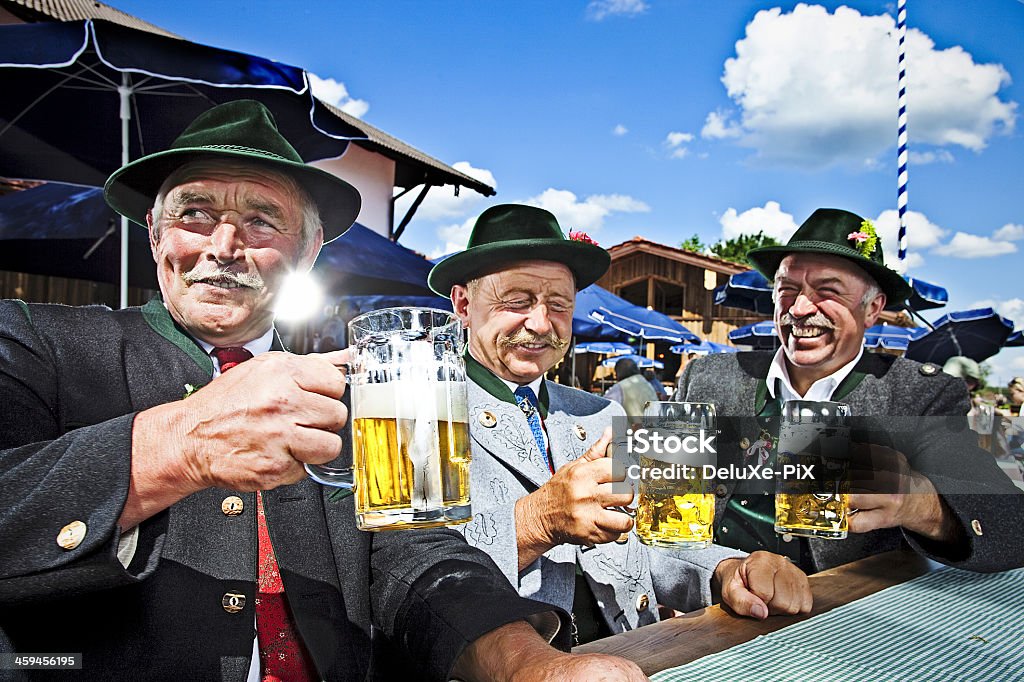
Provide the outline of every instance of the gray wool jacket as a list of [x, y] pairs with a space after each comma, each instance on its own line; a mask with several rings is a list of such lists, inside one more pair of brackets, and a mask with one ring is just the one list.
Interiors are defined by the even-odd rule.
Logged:
[[[864, 353], [845, 384], [848, 390], [832, 398], [850, 405], [853, 417], [872, 417], [880, 424], [898, 424], [889, 446], [905, 454], [911, 467], [927, 476], [956, 518], [962, 541], [952, 544], [937, 543], [902, 529], [885, 529], [863, 534], [852, 534], [843, 541], [809, 539], [809, 546], [817, 571], [907, 545], [923, 555], [947, 565], [986, 573], [1024, 566], [1024, 495], [998, 467], [991, 455], [978, 448], [976, 438], [966, 425], [969, 398], [962, 382], [939, 371], [938, 366], [874, 353]], [[760, 412], [766, 398], [764, 381], [774, 354], [770, 351], [707, 355], [688, 364], [681, 376], [675, 399], [716, 403], [722, 426], [719, 443], [720, 466], [743, 464], [741, 439], [755, 440], [760, 427], [753, 417]], [[716, 487], [716, 526], [720, 523], [736, 484], [726, 481]]]

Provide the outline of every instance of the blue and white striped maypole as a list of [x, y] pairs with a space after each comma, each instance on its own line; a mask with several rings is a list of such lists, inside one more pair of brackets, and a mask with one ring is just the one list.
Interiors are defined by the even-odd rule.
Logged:
[[899, 222], [898, 245], [898, 259], [901, 270], [905, 264], [907, 244], [906, 214], [908, 203], [907, 185], [908, 181], [908, 148], [906, 90], [905, 43], [906, 33], [906, 0], [898, 0], [897, 8], [898, 54], [899, 71], [898, 82], [898, 191], [897, 202]]

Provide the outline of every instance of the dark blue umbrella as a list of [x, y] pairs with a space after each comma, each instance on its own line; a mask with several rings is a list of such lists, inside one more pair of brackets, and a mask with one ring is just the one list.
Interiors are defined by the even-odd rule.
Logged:
[[1014, 332], [1009, 336], [1004, 344], [1004, 347], [1019, 347], [1024, 346], [1024, 330], [1019, 330]]
[[673, 353], [680, 354], [696, 353], [703, 354], [728, 353], [735, 353], [739, 350], [732, 346], [709, 341], [704, 341], [700, 343], [687, 343], [671, 346], [669, 350]]
[[[340, 155], [352, 137], [364, 137], [362, 133], [332, 115], [312, 97], [304, 70], [263, 58], [219, 49], [98, 20], [71, 22], [48, 22], [0, 26], [0, 174], [5, 176], [101, 186], [110, 173], [128, 161], [165, 148], [199, 114], [217, 103], [244, 98], [258, 99], [271, 109], [281, 130], [306, 161]], [[122, 221], [122, 245], [128, 243], [127, 221]], [[127, 276], [127, 258], [123, 255], [121, 280]], [[122, 304], [127, 292], [122, 286]]]
[[[716, 304], [748, 310], [761, 314], [771, 314], [774, 308], [771, 285], [765, 277], [755, 270], [748, 270], [731, 276], [726, 284], [717, 287], [714, 291], [714, 300]], [[945, 306], [948, 301], [948, 291], [944, 288], [913, 277], [905, 277], [914, 291], [906, 304], [914, 311], [929, 310]], [[893, 310], [902, 308], [902, 302], [890, 302], [887, 308]]]
[[864, 338], [864, 347], [870, 349], [882, 348], [890, 350], [906, 350], [911, 339], [924, 332], [919, 328], [907, 328], [883, 323], [866, 328]]
[[980, 363], [996, 354], [1004, 345], [1013, 330], [1014, 323], [999, 315], [991, 307], [972, 310], [953, 312], [943, 316], [935, 322], [933, 330], [924, 330], [909, 342], [905, 357], [922, 362], [933, 362], [941, 365], [952, 356], [966, 356]]
[[748, 346], [758, 350], [765, 349], [771, 350], [779, 346], [780, 341], [773, 321], [768, 320], [741, 327], [729, 332], [730, 341], [736, 344]]
[[573, 318], [573, 334], [579, 340], [628, 342], [639, 337], [624, 332], [609, 325], [603, 324], [589, 316], [590, 311], [599, 307], [613, 307], [624, 310], [634, 306], [621, 298], [596, 285], [590, 285], [577, 293]]
[[427, 285], [427, 276], [432, 266], [428, 260], [419, 254], [376, 233], [357, 222], [352, 228], [341, 237], [323, 247], [313, 271], [324, 284], [327, 290], [338, 295], [363, 295], [382, 294], [436, 297]]
[[[662, 313], [632, 304], [596, 285], [592, 285], [578, 292], [574, 317], [574, 332], [576, 328], [576, 318], [581, 320], [580, 336], [587, 334], [586, 338], [596, 338], [588, 334], [598, 334], [597, 339], [608, 339], [603, 334], [618, 332], [618, 338], [640, 338], [650, 341], [660, 340], [678, 343], [686, 341], [699, 342], [699, 337], [676, 321]], [[589, 322], [584, 322], [584, 318], [589, 318]]]

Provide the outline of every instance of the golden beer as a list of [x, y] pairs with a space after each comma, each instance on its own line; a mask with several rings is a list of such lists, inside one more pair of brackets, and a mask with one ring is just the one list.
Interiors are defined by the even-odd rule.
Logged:
[[833, 539], [842, 539], [848, 536], [848, 493], [832, 494], [814, 493], [792, 494], [781, 493], [776, 495], [775, 508], [775, 531], [803, 536]]
[[[644, 478], [640, 480], [636, 521], [636, 533], [643, 543], [652, 546], [692, 549], [706, 548], [712, 543], [715, 508], [715, 499], [709, 488], [710, 483], [703, 480], [699, 468], [693, 470], [693, 478], [669, 479], [656, 479]], [[672, 470], [672, 465], [640, 456], [641, 470], [649, 472], [653, 469]]]
[[[356, 485], [356, 511], [358, 526], [364, 530], [413, 527], [425, 528], [466, 523], [470, 520], [470, 447], [468, 417], [464, 407], [449, 399], [449, 390], [455, 382], [440, 382], [434, 385], [438, 394], [433, 405], [429, 404], [430, 396], [410, 396], [396, 400], [394, 384], [370, 384], [353, 387], [353, 457]], [[421, 413], [424, 408], [436, 412], [433, 416]]]

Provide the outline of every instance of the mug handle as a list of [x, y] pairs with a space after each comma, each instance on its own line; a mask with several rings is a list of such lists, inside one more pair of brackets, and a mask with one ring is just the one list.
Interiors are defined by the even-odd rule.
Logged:
[[353, 478], [353, 471], [352, 467], [339, 468], [329, 467], [321, 465], [314, 465], [306, 463], [304, 467], [309, 477], [318, 483], [326, 486], [347, 489], [353, 489], [355, 486]]

